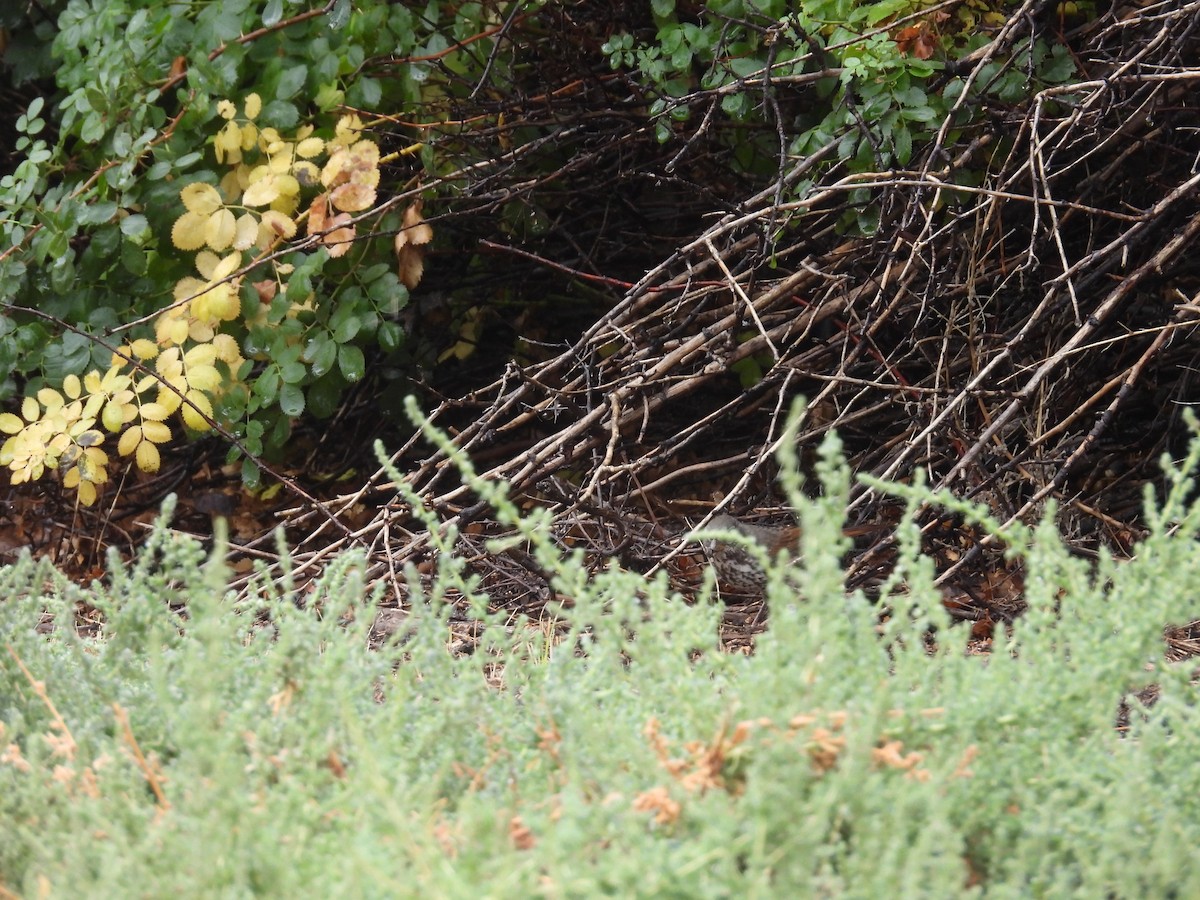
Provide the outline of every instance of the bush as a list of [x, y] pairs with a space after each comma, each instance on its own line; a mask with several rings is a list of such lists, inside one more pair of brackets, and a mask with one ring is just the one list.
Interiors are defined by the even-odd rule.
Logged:
[[[772, 572], [770, 628], [751, 657], [723, 655], [716, 647], [717, 608], [682, 604], [665, 583], [611, 568], [591, 581], [505, 500], [503, 487], [466, 477], [529, 542], [573, 608], [560, 610], [559, 631], [531, 622], [509, 627], [465, 576], [446, 535], [438, 575], [424, 596], [414, 572], [412, 612], [380, 650], [369, 649], [378, 595], [365, 583], [362, 557], [346, 554], [314, 584], [259, 582], [238, 596], [228, 591], [222, 556], [160, 526], [138, 561], [85, 590], [26, 558], [0, 575], [0, 626], [7, 637], [1, 664], [0, 887], [30, 895], [456, 895], [481, 889], [494, 896], [593, 894], [951, 896], [972, 888], [1003, 896], [1192, 896], [1200, 890], [1196, 706], [1187, 667], [1162, 663], [1162, 623], [1183, 618], [1200, 585], [1193, 559], [1200, 514], [1182, 502], [1192, 485], [1183, 475], [1130, 563], [1103, 558], [1093, 571], [1069, 554], [1051, 527], [1004, 535], [1026, 562], [1029, 611], [987, 659], [963, 655], [915, 551], [904, 551], [912, 595], [895, 597], [881, 639], [877, 611], [860, 596], [845, 598], [839, 581], [837, 535], [848, 478], [832, 443], [824, 451], [822, 500], [797, 499], [808, 531], [802, 567]], [[464, 593], [486, 628], [473, 656], [446, 652], [452, 591]], [[1121, 732], [1113, 726], [1119, 700], [1153, 679], [1162, 697]], [[82, 606], [103, 615], [98, 638], [69, 626]]]

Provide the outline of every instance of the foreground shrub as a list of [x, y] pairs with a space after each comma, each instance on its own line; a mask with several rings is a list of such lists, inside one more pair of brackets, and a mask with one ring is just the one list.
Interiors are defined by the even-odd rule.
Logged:
[[[471, 596], [486, 629], [473, 656], [447, 653], [450, 589], [472, 591], [459, 562], [444, 552], [437, 581], [380, 651], [367, 647], [376, 609], [358, 557], [345, 555], [311, 586], [267, 581], [238, 598], [228, 592], [222, 559], [161, 525], [141, 558], [86, 591], [29, 559], [0, 572], [0, 718], [0, 887], [28, 896], [171, 895], [454, 896], [483, 889], [491, 896], [622, 894], [948, 896], [975, 890], [1002, 896], [1193, 896], [1200, 891], [1194, 848], [1200, 837], [1197, 721], [1188, 667], [1162, 663], [1161, 626], [1186, 615], [1200, 578], [1192, 560], [1198, 513], [1183, 506], [1187, 480], [1150, 519], [1152, 533], [1131, 563], [1102, 559], [1093, 571], [1068, 555], [1052, 528], [1007, 536], [1026, 556], [1029, 612], [986, 658], [964, 656], [958, 632], [941, 630], [931, 651], [927, 628], [947, 625], [917, 555], [907, 552], [911, 598], [898, 598], [881, 638], [877, 610], [860, 597], [844, 598], [838, 579], [836, 533], [848, 476], [826, 455], [823, 499], [800, 502], [807, 531], [806, 563], [794, 573], [773, 573], [770, 627], [751, 658], [716, 651], [717, 608], [685, 605], [664, 585], [613, 568], [586, 584], [580, 569], [537, 550], [574, 606], [562, 611], [558, 639], [534, 623], [513, 628]], [[1125, 734], [1113, 727], [1119, 699], [1153, 679], [1162, 687], [1158, 704], [1138, 711]], [[80, 603], [103, 613], [102, 637], [89, 638], [70, 628]], [[475, 483], [506, 518], [516, 516], [499, 486]], [[536, 543], [536, 520], [520, 527]]]

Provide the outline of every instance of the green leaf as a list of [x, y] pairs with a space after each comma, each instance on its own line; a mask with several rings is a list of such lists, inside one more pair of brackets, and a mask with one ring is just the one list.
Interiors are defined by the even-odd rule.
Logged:
[[911, 6], [910, 0], [881, 0], [883, 1], [871, 4], [866, 13], [866, 21], [871, 25], [875, 25], [887, 18], [903, 10], [908, 10]]
[[79, 214], [77, 219], [80, 224], [91, 225], [107, 222], [116, 214], [117, 204], [111, 200], [85, 205]]
[[1075, 62], [1064, 46], [1056, 45], [1052, 49], [1050, 59], [1039, 67], [1038, 74], [1043, 80], [1053, 83], [1065, 82], [1073, 76], [1076, 70]]
[[280, 129], [290, 129], [295, 127], [299, 120], [299, 111], [294, 104], [278, 99], [266, 104], [260, 116], [259, 123], [273, 126]]
[[929, 106], [920, 106], [918, 107], [906, 107], [901, 109], [901, 116], [905, 119], [910, 121], [927, 122], [933, 121], [938, 115], [937, 111]]
[[122, 267], [132, 275], [141, 276], [147, 271], [148, 263], [147, 253], [131, 241], [124, 241], [121, 246], [120, 256]]
[[261, 400], [264, 405], [270, 405], [275, 401], [279, 393], [281, 382], [279, 371], [274, 367], [268, 367], [255, 382], [253, 388], [253, 394]]
[[361, 77], [351, 87], [347, 95], [349, 102], [354, 106], [366, 109], [376, 109], [382, 97], [382, 88], [380, 83], [377, 79]]
[[311, 361], [310, 370], [314, 377], [319, 377], [332, 370], [337, 361], [338, 353], [338, 346], [327, 334], [324, 341], [315, 352]]
[[344, 92], [338, 88], [336, 84], [330, 83], [322, 86], [318, 91], [314, 99], [317, 106], [321, 111], [326, 112], [342, 104], [345, 96]]
[[281, 390], [279, 398], [279, 407], [284, 414], [290, 417], [300, 416], [304, 412], [305, 406], [304, 391], [297, 384], [285, 384]]
[[893, 133], [893, 140], [895, 153], [897, 162], [902, 165], [906, 165], [911, 158], [913, 145], [911, 132], [905, 128], [898, 128]]
[[284, 70], [281, 75], [276, 94], [277, 100], [287, 100], [293, 97], [303, 89], [308, 75], [308, 66], [302, 63]]
[[379, 326], [377, 333], [377, 339], [380, 346], [385, 352], [395, 351], [400, 346], [404, 339], [404, 331], [398, 322], [386, 321]]
[[355, 315], [351, 315], [342, 318], [334, 327], [333, 334], [333, 339], [339, 344], [346, 344], [353, 340], [359, 332], [361, 325], [360, 319]]
[[261, 472], [259, 466], [254, 460], [247, 458], [242, 462], [242, 480], [245, 487], [251, 490], [255, 490], [259, 488], [261, 484]]
[[99, 142], [105, 132], [105, 125], [103, 117], [100, 114], [93, 112], [86, 117], [80, 131], [80, 137], [83, 142], [91, 144]]
[[308, 388], [306, 396], [308, 404], [308, 411], [314, 416], [322, 419], [327, 418], [337, 411], [342, 395], [345, 384], [339, 373], [334, 373], [328, 377], [323, 378]]
[[144, 215], [138, 214], [133, 214], [127, 216], [120, 220], [120, 229], [123, 234], [128, 237], [139, 243], [146, 237], [149, 230], [149, 226], [148, 221]]
[[365, 358], [363, 352], [359, 347], [349, 344], [344, 344], [339, 347], [338, 354], [338, 364], [343, 376], [350, 382], [360, 381], [365, 373]]
[[263, 25], [269, 27], [275, 25], [282, 17], [282, 0], [269, 0], [262, 14], [262, 21]]
[[281, 377], [285, 385], [294, 385], [303, 382], [307, 376], [308, 370], [306, 366], [301, 362], [297, 360], [281, 364], [279, 368]]
[[352, 11], [351, 0], [337, 0], [333, 9], [330, 13], [328, 17], [329, 26], [334, 30], [339, 30], [344, 27], [349, 20]]
[[742, 78], [748, 77], [764, 68], [766, 62], [758, 57], [738, 57], [729, 61], [729, 66], [736, 75]]

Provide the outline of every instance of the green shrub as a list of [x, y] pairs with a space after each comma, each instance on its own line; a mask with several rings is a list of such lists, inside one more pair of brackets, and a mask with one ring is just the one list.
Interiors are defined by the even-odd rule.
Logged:
[[[1093, 572], [1070, 556], [1051, 526], [1005, 535], [1025, 563], [1030, 611], [986, 658], [965, 655], [910, 548], [912, 597], [896, 597], [884, 639], [876, 632], [877, 610], [839, 586], [837, 535], [848, 478], [833, 443], [824, 449], [823, 500], [795, 497], [811, 535], [800, 569], [772, 572], [770, 628], [751, 657], [723, 655], [716, 647], [717, 607], [685, 605], [664, 584], [611, 568], [586, 585], [582, 569], [553, 551], [535, 517], [518, 528], [575, 606], [558, 614], [566, 633], [552, 641], [537, 623], [508, 628], [472, 585], [445, 536], [436, 581], [424, 596], [413, 574], [414, 605], [405, 625], [380, 651], [367, 648], [375, 608], [361, 556], [344, 555], [313, 585], [264, 578], [238, 598], [228, 591], [220, 548], [207, 558], [195, 541], [160, 527], [135, 565], [111, 560], [109, 577], [85, 590], [27, 559], [0, 572], [0, 722], [0, 887], [28, 896], [461, 896], [594, 895], [949, 896], [976, 891], [998, 896], [1193, 896], [1200, 892], [1198, 726], [1188, 666], [1163, 664], [1162, 624], [1184, 620], [1200, 587], [1194, 541], [1200, 516], [1183, 502], [1191, 483], [1180, 477], [1132, 562], [1102, 559]], [[460, 657], [447, 651], [450, 589], [466, 592], [487, 627], [477, 652]], [[1118, 701], [1152, 679], [1162, 686], [1158, 705], [1137, 711], [1125, 735], [1113, 727]], [[69, 626], [84, 602], [103, 613], [102, 635], [86, 638]], [[501, 486], [483, 482], [466, 476], [509, 523], [518, 519]], [[924, 642], [931, 624], [938, 626], [936, 651]], [[44, 613], [56, 627], [39, 634]]]
[[[159, 468], [159, 446], [179, 435], [223, 429], [251, 487], [259, 485], [258, 460], [279, 455], [299, 415], [331, 416], [348, 387], [364, 378], [368, 352], [394, 353], [406, 338], [396, 317], [420, 275], [420, 245], [433, 237], [420, 215], [419, 162], [409, 165], [412, 181], [378, 198], [380, 151], [368, 128], [379, 109], [418, 120], [428, 66], [401, 62], [364, 72], [364, 61], [384, 54], [393, 59], [445, 50], [448, 34], [482, 25], [483, 8], [429, 9], [423, 18], [401, 4], [339, 0], [318, 10], [292, 0], [174, 3], [151, 0], [67, 0], [0, 17], [18, 51], [3, 71], [30, 101], [15, 123], [14, 166], [0, 180], [0, 401], [23, 395], [20, 417], [10, 413], [0, 424], [8, 438], [0, 453], [16, 484], [56, 470], [84, 504], [94, 504], [110, 469], [109, 445], [148, 472]], [[392, 163], [419, 158], [420, 142], [391, 153]]]

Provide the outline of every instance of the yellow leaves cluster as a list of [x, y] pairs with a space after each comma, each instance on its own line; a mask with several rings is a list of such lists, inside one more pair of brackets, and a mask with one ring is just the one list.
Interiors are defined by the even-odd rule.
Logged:
[[[83, 379], [69, 374], [61, 391], [45, 387], [23, 401], [20, 416], [9, 413], [0, 414], [0, 432], [9, 435], [0, 449], [0, 465], [10, 469], [12, 485], [39, 480], [49, 469], [61, 471], [63, 487], [77, 491], [80, 503], [91, 507], [97, 500], [99, 487], [108, 481], [109, 455], [102, 449], [106, 433], [121, 433], [116, 449], [120, 456], [133, 456], [139, 469], [155, 473], [162, 464], [158, 446], [173, 438], [166, 420], [178, 410], [187, 426], [197, 432], [209, 429], [213, 411], [211, 396], [219, 392], [225, 378], [215, 364], [222, 362], [234, 373], [243, 362], [236, 340], [230, 335], [214, 335], [210, 341], [184, 352], [175, 345], [162, 352], [154, 341], [139, 338], [117, 351], [107, 372], [90, 371]], [[155, 359], [155, 373], [136, 378], [126, 371], [135, 361], [144, 364]], [[143, 398], [153, 387], [158, 389], [153, 401]]]
[[[260, 96], [251, 93], [240, 107], [225, 99], [216, 108], [224, 123], [214, 138], [215, 158], [230, 169], [216, 185], [200, 181], [185, 185], [179, 194], [185, 210], [172, 225], [172, 241], [179, 250], [194, 252], [197, 275], [183, 278], [174, 286], [174, 303], [155, 320], [155, 340], [138, 339], [117, 351], [107, 372], [91, 371], [82, 379], [69, 375], [60, 391], [46, 386], [22, 403], [20, 414], [0, 413], [0, 433], [7, 436], [0, 448], [0, 465], [10, 469], [12, 484], [36, 481], [48, 471], [59, 470], [65, 488], [77, 490], [80, 503], [92, 506], [108, 476], [109, 457], [102, 448], [107, 433], [118, 434], [117, 453], [133, 457], [140, 470], [154, 472], [162, 465], [159, 447], [173, 437], [167, 420], [177, 412], [190, 430], [205, 431], [211, 427], [213, 400], [245, 363], [235, 338], [219, 331], [221, 324], [241, 317], [240, 274], [247, 251], [264, 251], [297, 235], [301, 193], [310, 188], [320, 193], [308, 208], [310, 234], [321, 234], [333, 257], [343, 255], [356, 235], [351, 216], [374, 206], [380, 177], [378, 145], [362, 137], [363, 123], [356, 114], [341, 118], [330, 141], [315, 136], [307, 125], [290, 138], [255, 123], [263, 108]], [[430, 240], [425, 238], [406, 215], [405, 227], [413, 246]], [[155, 374], [137, 375], [134, 369], [152, 364]], [[278, 262], [276, 276], [286, 278], [289, 268]]]
[[[345, 116], [337, 123], [334, 139], [327, 141], [313, 135], [313, 126], [303, 126], [292, 139], [282, 137], [275, 128], [258, 128], [253, 121], [261, 110], [261, 98], [251, 93], [244, 104], [244, 120], [238, 121], [236, 105], [229, 101], [220, 101], [218, 111], [227, 121], [214, 140], [217, 160], [232, 167], [217, 187], [201, 182], [189, 184], [180, 193], [186, 210], [172, 226], [172, 243], [185, 252], [207, 249], [219, 254], [228, 251], [267, 250], [280, 239], [289, 240], [297, 234], [296, 214], [303, 188], [322, 186], [327, 190], [322, 196], [339, 212], [329, 226], [340, 228], [351, 220], [342, 214], [365, 211], [374, 205], [379, 178], [379, 148], [373, 141], [359, 138], [363, 126], [357, 115]], [[353, 234], [353, 226], [327, 243], [344, 253]], [[320, 156], [329, 155], [323, 167], [316, 165]], [[248, 162], [253, 152], [256, 162]]]
[[241, 265], [241, 254], [234, 252], [220, 258], [210, 251], [201, 251], [196, 258], [196, 267], [202, 278], [186, 277], [177, 282], [173, 293], [178, 304], [156, 321], [156, 333], [161, 345], [180, 345], [189, 337], [198, 341], [212, 340], [215, 325], [238, 318], [241, 306], [239, 295], [241, 278], [230, 278]]
[[158, 446], [170, 440], [172, 435], [166, 419], [179, 410], [186, 426], [196, 431], [208, 431], [213, 414], [213, 406], [209, 395], [217, 390], [223, 379], [214, 364], [218, 357], [219, 348], [211, 343], [197, 345], [184, 353], [178, 346], [170, 347], [158, 354], [154, 364], [158, 377], [148, 376], [143, 381], [146, 387], [157, 385], [158, 391], [154, 401], [142, 403], [140, 409], [140, 421], [125, 431], [118, 441], [118, 453], [123, 456], [133, 455], [139, 468], [147, 472], [155, 472], [160, 468], [161, 458]]
[[356, 235], [351, 213], [364, 211], [374, 206], [379, 178], [379, 148], [374, 142], [366, 139], [350, 141], [351, 136], [357, 136], [358, 128], [342, 128], [345, 118], [339, 124], [339, 138], [329, 143], [330, 156], [320, 174], [320, 182], [327, 190], [314, 198], [308, 210], [308, 236], [320, 235], [330, 256], [336, 258], [345, 255]]
[[236, 120], [236, 107], [231, 101], [223, 100], [218, 103], [218, 112], [227, 122], [214, 140], [215, 153], [219, 162], [233, 164], [241, 162], [244, 153], [254, 148], [258, 141], [258, 131], [253, 121], [261, 111], [262, 103], [258, 94], [254, 93], [247, 96], [244, 106], [245, 124], [239, 124]]
[[65, 378], [62, 393], [52, 388], [42, 388], [34, 395], [23, 400], [20, 417], [10, 413], [0, 414], [0, 432], [10, 435], [0, 448], [0, 464], [11, 469], [11, 484], [36, 481], [48, 470], [62, 470], [64, 487], [77, 490], [81, 504], [90, 506], [96, 502], [99, 486], [108, 480], [108, 456], [100, 447], [104, 439], [103, 433], [95, 428], [98, 413], [106, 424], [124, 418], [122, 406], [130, 382], [111, 369], [103, 378], [93, 371], [83, 383], [75, 374]]

